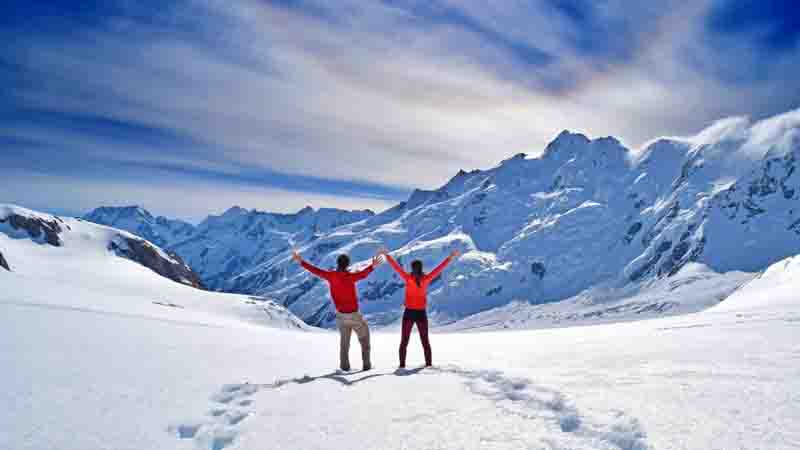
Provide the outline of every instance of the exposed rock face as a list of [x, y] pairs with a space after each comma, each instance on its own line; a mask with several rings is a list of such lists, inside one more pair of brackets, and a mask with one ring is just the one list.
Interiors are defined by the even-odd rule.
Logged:
[[535, 262], [531, 264], [531, 270], [532, 274], [536, 275], [540, 280], [543, 279], [546, 273], [546, 267], [544, 263], [540, 262]]
[[0, 223], [9, 223], [12, 228], [16, 230], [25, 230], [33, 239], [41, 238], [50, 245], [57, 246], [61, 246], [63, 243], [59, 235], [63, 230], [62, 225], [64, 225], [63, 221], [58, 217], [54, 217], [52, 221], [39, 217], [27, 217], [16, 214], [11, 214], [4, 220], [0, 218]]
[[177, 282], [201, 289], [205, 289], [198, 275], [189, 268], [177, 255], [171, 254], [167, 256], [162, 253], [155, 247], [145, 240], [120, 235], [110, 243], [109, 248], [119, 256], [127, 258], [140, 264], [152, 270], [162, 276]]
[[7, 261], [5, 259], [2, 253], [0, 251], [0, 267], [4, 269], [9, 271], [11, 270], [9, 265]]

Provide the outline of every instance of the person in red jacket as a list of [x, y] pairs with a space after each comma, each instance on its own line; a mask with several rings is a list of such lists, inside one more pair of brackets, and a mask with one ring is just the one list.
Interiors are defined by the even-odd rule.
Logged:
[[348, 272], [350, 258], [344, 254], [337, 256], [337, 271], [327, 271], [319, 268], [303, 260], [297, 251], [293, 251], [292, 257], [305, 269], [328, 282], [332, 299], [336, 309], [336, 318], [337, 326], [340, 332], [340, 368], [345, 371], [350, 371], [349, 349], [352, 332], [356, 333], [361, 347], [362, 353], [363, 370], [371, 370], [370, 349], [370, 338], [369, 327], [363, 316], [359, 311], [359, 307], [355, 283], [367, 277], [381, 261], [380, 256], [375, 256], [368, 267], [358, 272]]
[[429, 367], [432, 365], [432, 353], [428, 333], [428, 322], [426, 310], [427, 302], [427, 289], [431, 282], [436, 279], [448, 264], [460, 255], [459, 251], [455, 250], [431, 272], [427, 274], [423, 272], [423, 264], [419, 259], [411, 262], [411, 273], [405, 272], [399, 263], [389, 254], [388, 250], [384, 249], [379, 253], [385, 256], [389, 263], [405, 282], [406, 286], [405, 295], [405, 308], [402, 321], [401, 341], [399, 351], [399, 368], [405, 368], [407, 348], [413, 326], [416, 324], [421, 340], [425, 358], [425, 365]]

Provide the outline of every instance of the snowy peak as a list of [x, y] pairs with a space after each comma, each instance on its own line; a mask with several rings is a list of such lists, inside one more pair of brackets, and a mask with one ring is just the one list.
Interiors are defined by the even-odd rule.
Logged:
[[247, 215], [249, 211], [237, 205], [230, 208], [225, 211], [220, 215], [210, 215], [206, 220], [213, 218], [217, 218], [227, 220], [234, 220]]
[[[518, 161], [523, 161], [527, 158], [527, 154], [525, 153], [518, 153], [516, 154], [510, 158], [503, 160], [500, 164], [501, 166], [509, 164], [512, 164]], [[461, 173], [460, 171], [459, 174]]]
[[97, 208], [85, 215], [83, 219], [91, 222], [116, 228], [127, 231], [148, 240], [161, 247], [166, 247], [176, 241], [187, 238], [194, 230], [194, 226], [184, 221], [172, 219], [161, 216], [155, 217], [147, 210], [139, 206], [110, 207], [106, 206]]
[[246, 210], [236, 206], [217, 216], [211, 215], [198, 226], [198, 232], [202, 233], [212, 229], [234, 229], [243, 230], [258, 227], [262, 229], [273, 229], [291, 232], [298, 231], [302, 228], [308, 228], [314, 231], [325, 231], [339, 226], [368, 218], [375, 214], [370, 210], [350, 211], [331, 208], [323, 208], [316, 211], [308, 205], [295, 213], [274, 213], [255, 210]]
[[574, 133], [564, 130], [546, 147], [541, 159], [548, 160], [552, 160], [565, 162], [573, 158], [592, 159], [601, 159], [605, 158], [617, 160], [626, 159], [631, 152], [617, 139], [611, 136], [594, 139], [589, 139], [586, 135], [579, 133]]
[[462, 169], [438, 190], [448, 193], [450, 195], [463, 192], [466, 183], [474, 177], [479, 176], [483, 171], [476, 169], [470, 172], [467, 172]]
[[111, 207], [107, 207], [107, 206], [96, 208], [85, 216], [85, 218], [90, 217], [106, 218], [115, 220], [130, 219], [151, 221], [154, 219], [151, 213], [140, 206], [132, 205], [133, 206]]
[[577, 151], [590, 143], [589, 138], [580, 133], [573, 133], [567, 130], [563, 130], [551, 143], [547, 145], [543, 154], [543, 158], [552, 159], [561, 159], [568, 158]]

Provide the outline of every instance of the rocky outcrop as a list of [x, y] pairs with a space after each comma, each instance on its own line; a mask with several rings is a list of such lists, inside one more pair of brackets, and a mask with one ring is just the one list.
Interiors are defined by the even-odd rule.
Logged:
[[109, 244], [109, 248], [119, 256], [124, 257], [140, 264], [152, 270], [162, 276], [182, 284], [201, 289], [205, 288], [198, 275], [193, 271], [175, 254], [166, 255], [147, 241], [137, 238], [120, 235]]
[[55, 217], [51, 220], [40, 217], [28, 217], [17, 214], [10, 214], [4, 219], [0, 219], [0, 223], [7, 223], [15, 230], [21, 230], [26, 231], [31, 238], [38, 239], [42, 239], [47, 243], [54, 246], [61, 246], [63, 243], [59, 235], [63, 230], [62, 225], [66, 226], [61, 218]]
[[10, 271], [11, 270], [9, 265], [7, 261], [5, 259], [2, 253], [0, 251], [0, 268], [2, 268], [8, 271]]

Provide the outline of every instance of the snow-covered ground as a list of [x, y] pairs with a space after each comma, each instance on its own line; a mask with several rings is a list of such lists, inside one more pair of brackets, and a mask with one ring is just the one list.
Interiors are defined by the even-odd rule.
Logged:
[[[293, 316], [270, 317], [248, 297], [205, 292], [171, 282], [130, 261], [109, 255], [98, 227], [69, 220], [74, 232], [64, 235], [65, 246], [54, 247], [0, 234], [0, 246], [15, 272], [0, 271], [0, 364], [4, 369], [0, 375], [0, 449], [117, 449], [600, 449], [800, 449], [800, 307], [795, 296], [800, 258], [781, 261], [717, 306], [695, 314], [635, 322], [554, 329], [432, 334], [435, 368], [415, 369], [423, 358], [415, 335], [408, 353], [412, 369], [396, 373], [397, 332], [376, 330], [373, 335], [374, 370], [368, 372], [336, 373], [338, 334], [292, 329]], [[350, 358], [357, 361], [356, 341]]]
[[719, 274], [701, 264], [692, 263], [672, 277], [655, 280], [643, 285], [633, 285], [622, 289], [611, 286], [599, 285], [567, 300], [553, 303], [535, 304], [516, 302], [473, 315], [459, 321], [439, 327], [440, 331], [482, 331], [516, 329], [538, 329], [623, 322], [694, 313], [716, 305], [752, 279], [756, 274], [735, 271]]
[[[37, 304], [42, 307], [91, 311], [129, 316], [134, 316], [219, 325], [244, 323], [259, 326], [274, 326], [309, 330], [310, 328], [283, 308], [270, 301], [243, 295], [212, 293], [176, 283], [131, 260], [115, 256], [108, 245], [126, 232], [72, 218], [60, 218], [65, 228], [59, 235], [64, 244], [59, 247], [48, 245], [39, 239], [31, 239], [24, 230], [13, 230], [9, 224], [0, 224], [0, 251], [9, 262], [12, 272], [0, 269], [0, 298], [7, 304]], [[49, 220], [52, 216], [13, 206], [15, 212], [31, 217], [38, 217]], [[166, 253], [155, 247], [164, 258], [170, 258]], [[11, 211], [11, 205], [0, 205], [6, 210]]]

